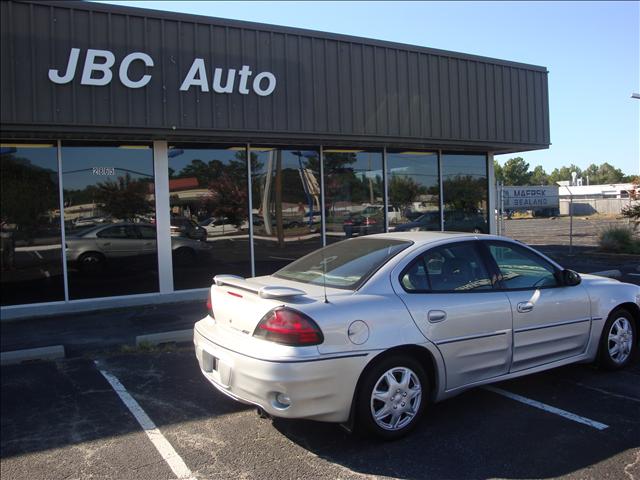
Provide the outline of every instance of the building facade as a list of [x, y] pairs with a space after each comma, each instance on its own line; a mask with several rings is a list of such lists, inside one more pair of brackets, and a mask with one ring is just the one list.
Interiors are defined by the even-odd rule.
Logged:
[[547, 70], [541, 67], [420, 47], [291, 28], [82, 2], [5, 1], [1, 2], [1, 185], [2, 255], [1, 300], [3, 318], [188, 298], [201, 296], [215, 274], [228, 273], [247, 276], [266, 275], [320, 246], [347, 238], [398, 229], [494, 231], [493, 154], [548, 148], [549, 142]]

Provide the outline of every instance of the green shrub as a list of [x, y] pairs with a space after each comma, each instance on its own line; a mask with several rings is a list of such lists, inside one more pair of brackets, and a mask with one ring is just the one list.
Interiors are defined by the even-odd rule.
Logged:
[[620, 226], [612, 226], [603, 231], [600, 235], [599, 242], [602, 250], [618, 253], [640, 254], [640, 240], [634, 235], [634, 231], [632, 228]]

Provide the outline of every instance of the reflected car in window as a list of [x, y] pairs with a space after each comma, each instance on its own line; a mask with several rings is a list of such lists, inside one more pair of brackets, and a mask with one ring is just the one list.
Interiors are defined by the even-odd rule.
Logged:
[[242, 230], [248, 229], [248, 222], [244, 221], [240, 227], [233, 223], [226, 217], [210, 217], [198, 223], [198, 225], [206, 230], [207, 237], [225, 235], [232, 233], [236, 233]]
[[[445, 211], [444, 217], [445, 221], [445, 231], [454, 231], [480, 233], [485, 233], [487, 230], [487, 220], [481, 215], [477, 213], [470, 213], [451, 211]], [[398, 232], [413, 231], [435, 231], [440, 230], [440, 212], [427, 212], [417, 218], [413, 221], [395, 226], [393, 230]]]
[[611, 279], [569, 271], [522, 243], [498, 236], [440, 232], [395, 232], [345, 240], [312, 252], [271, 275], [245, 279], [234, 275], [216, 275], [208, 297], [208, 315], [194, 326], [195, 351], [203, 376], [217, 389], [235, 400], [256, 406], [270, 416], [336, 422], [387, 438], [397, 438], [411, 431], [429, 409], [429, 403], [441, 401], [475, 386], [497, 382], [572, 363], [596, 363], [611, 370], [627, 367], [637, 353], [640, 316], [640, 287]]
[[[102, 271], [106, 267], [124, 265], [133, 260], [137, 262], [155, 261], [157, 253], [156, 226], [149, 224], [139, 224], [122, 222], [92, 228], [66, 237], [66, 250], [67, 260], [80, 271], [90, 273]], [[187, 264], [197, 262], [199, 257], [208, 256], [211, 252], [213, 246], [205, 242], [184, 237], [171, 237], [172, 253], [175, 261], [179, 264]]]
[[206, 240], [207, 236], [207, 230], [189, 218], [175, 216], [170, 219], [171, 236], [181, 236], [197, 240]]

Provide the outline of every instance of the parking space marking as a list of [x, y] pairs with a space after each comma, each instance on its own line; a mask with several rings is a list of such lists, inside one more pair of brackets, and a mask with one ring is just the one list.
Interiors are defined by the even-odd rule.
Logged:
[[604, 389], [584, 384], [584, 383], [574, 381], [559, 377], [555, 377], [561, 381], [581, 387], [587, 389], [595, 391], [613, 397], [638, 403], [640, 403], [640, 399], [622, 394], [614, 393]]
[[600, 430], [607, 429], [609, 426], [605, 424], [595, 421], [549, 405], [513, 393], [502, 389], [490, 386], [485, 386], [484, 389], [536, 408], [561, 416], [565, 418], [588, 426]]
[[197, 480], [179, 455], [135, 399], [129, 393], [117, 378], [112, 374], [100, 368], [97, 360], [95, 363], [99, 371], [109, 383], [119, 397], [136, 419], [163, 459], [169, 466], [178, 479], [187, 480]]

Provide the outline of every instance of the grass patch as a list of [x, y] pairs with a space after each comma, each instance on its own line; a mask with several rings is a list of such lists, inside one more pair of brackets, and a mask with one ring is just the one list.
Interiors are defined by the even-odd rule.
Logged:
[[601, 232], [599, 239], [600, 248], [604, 251], [615, 253], [640, 254], [640, 240], [636, 237], [632, 228], [621, 226], [612, 226]]

